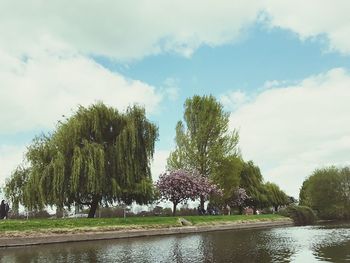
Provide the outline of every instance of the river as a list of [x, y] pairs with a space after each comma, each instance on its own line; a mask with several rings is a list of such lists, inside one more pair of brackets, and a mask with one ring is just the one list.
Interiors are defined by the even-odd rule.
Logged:
[[36, 246], [28, 247], [0, 249], [0, 263], [6, 263], [17, 262], [22, 263], [33, 262], [38, 263], [45, 262], [128, 262], [132, 263], [137, 262], [220, 262], [306, 262], [350, 262], [350, 223], [339, 223], [300, 227], [281, 227], [266, 229], [223, 231], [209, 232], [205, 233], [176, 235], [157, 237], [85, 242]]

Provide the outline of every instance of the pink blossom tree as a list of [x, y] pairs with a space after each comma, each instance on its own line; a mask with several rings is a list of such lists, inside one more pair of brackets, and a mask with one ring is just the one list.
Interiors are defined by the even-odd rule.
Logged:
[[204, 198], [206, 201], [212, 195], [220, 195], [221, 192], [216, 185], [212, 183], [206, 178], [202, 176], [196, 172], [192, 172], [184, 170], [174, 170], [160, 175], [159, 179], [156, 184], [156, 187], [158, 190], [162, 199], [171, 201], [173, 204], [173, 215], [175, 216], [176, 212], [176, 208], [179, 203], [185, 203], [189, 200], [194, 201], [199, 198]]
[[229, 201], [229, 206], [232, 207], [238, 207], [239, 211], [240, 214], [244, 213], [243, 212], [244, 205], [246, 200], [250, 198], [247, 194], [245, 189], [241, 188], [237, 188], [233, 193], [232, 197], [231, 198]]

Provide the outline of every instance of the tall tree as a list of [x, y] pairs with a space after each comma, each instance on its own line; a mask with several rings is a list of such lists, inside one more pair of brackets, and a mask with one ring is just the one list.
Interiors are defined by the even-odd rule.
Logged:
[[240, 184], [240, 175], [243, 168], [243, 161], [240, 157], [230, 156], [219, 161], [219, 166], [215, 167], [214, 171], [212, 175], [212, 180], [222, 189], [223, 193], [221, 200], [214, 200], [220, 205], [229, 205], [230, 207], [238, 205], [232, 205], [237, 198], [237, 190]]
[[243, 164], [243, 168], [240, 175], [240, 187], [246, 190], [246, 192], [249, 197], [246, 201], [246, 205], [247, 205], [253, 208], [255, 215], [257, 209], [267, 207], [268, 203], [267, 189], [264, 187], [262, 174], [261, 173], [259, 167], [254, 164], [253, 161], [249, 161]]
[[153, 156], [155, 140], [158, 136], [158, 131], [156, 126], [147, 120], [144, 109], [134, 106], [127, 109], [126, 113], [120, 113], [115, 109], [99, 103], [86, 108], [80, 106], [76, 114], [64, 122], [59, 123], [56, 130], [51, 134], [37, 137], [29, 148], [26, 155], [29, 165], [23, 184], [17, 184], [19, 173], [15, 173], [6, 185], [7, 195], [15, 197], [17, 192], [24, 193], [26, 198], [22, 198], [23, 204], [28, 207], [39, 207], [45, 205], [54, 205], [58, 207], [69, 206], [73, 204], [90, 206], [89, 217], [94, 217], [98, 205], [102, 203], [111, 203], [116, 201], [146, 203], [153, 193], [153, 188], [150, 169], [150, 161]]
[[[206, 177], [214, 173], [216, 168], [224, 158], [231, 156], [236, 156], [238, 153], [237, 145], [238, 141], [238, 133], [235, 131], [230, 132], [228, 127], [229, 121], [229, 114], [223, 110], [222, 105], [212, 96], [196, 96], [186, 100], [184, 105], [185, 111], [183, 116], [184, 120], [177, 123], [176, 130], [176, 139], [175, 137], [176, 146], [175, 150], [171, 153], [167, 161], [167, 165], [169, 170], [180, 169], [196, 170], [201, 174]], [[204, 198], [201, 198], [201, 208], [204, 209]]]
[[268, 182], [265, 185], [265, 187], [267, 191], [267, 196], [269, 204], [273, 206], [276, 213], [277, 212], [278, 212], [279, 207], [285, 205], [289, 204], [290, 202], [288, 195], [283, 191], [279, 188], [279, 186], [274, 183]]

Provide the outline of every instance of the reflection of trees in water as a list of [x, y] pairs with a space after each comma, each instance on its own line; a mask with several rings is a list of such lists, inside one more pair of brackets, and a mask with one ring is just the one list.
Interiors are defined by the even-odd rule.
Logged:
[[27, 247], [26, 248], [0, 249], [0, 263], [25, 262], [39, 263], [44, 262], [122, 262], [142, 262], [148, 263], [158, 262], [165, 263], [180, 262], [262, 262], [289, 262], [293, 260], [305, 260], [306, 255], [310, 261], [317, 259], [327, 259], [333, 262], [340, 262], [350, 259], [350, 231], [344, 228], [295, 227], [290, 228], [280, 228], [260, 230], [220, 231], [197, 234], [164, 236], [160, 237], [140, 238], [73, 243]]
[[200, 252], [203, 256], [203, 261], [201, 262], [215, 262], [215, 259], [213, 253], [213, 240], [210, 236], [206, 234], [202, 234], [201, 237], [201, 241], [199, 245], [199, 250]]
[[[295, 240], [288, 234], [284, 230], [280, 229], [270, 229], [268, 230], [262, 230], [258, 232], [254, 232], [258, 235], [253, 239], [256, 240], [258, 253], [257, 256], [258, 262], [291, 262], [291, 257], [296, 253], [296, 249], [294, 245]], [[262, 257], [265, 261], [259, 261]]]
[[62, 244], [58, 245], [52, 245], [36, 247], [29, 247], [12, 250], [6, 250], [6, 252], [1, 254], [0, 258], [0, 262], [9, 263], [14, 262], [19, 263], [38, 262], [36, 263], [47, 262], [98, 262], [98, 256], [94, 250], [85, 250], [80, 252], [82, 253], [77, 253], [77, 251], [70, 248], [70, 244]]
[[0, 262], [3, 263], [10, 263], [14, 262], [23, 263], [27, 263], [29, 258], [30, 259], [31, 259], [33, 255], [36, 259], [38, 255], [38, 253], [31, 253], [29, 256], [28, 253], [12, 253], [10, 254], [6, 253], [7, 251], [4, 253], [3, 251], [0, 251]]
[[206, 259], [205, 252], [202, 248], [203, 240], [203, 236], [200, 234], [196, 234], [192, 235], [184, 235], [174, 236], [170, 245], [172, 252], [172, 258], [165, 260], [160, 261], [163, 262], [174, 262], [178, 263], [185, 262], [206, 262], [205, 259]]
[[275, 234], [271, 236], [269, 231], [222, 231], [204, 234], [203, 235], [203, 242], [202, 247], [203, 253], [208, 262], [290, 262], [290, 258], [294, 252], [289, 248], [289, 244], [285, 237], [278, 237]]
[[59, 263], [74, 262], [116, 262], [114, 261], [106, 261], [104, 256], [105, 256], [104, 250], [108, 244], [107, 242], [102, 243], [95, 241], [97, 242], [86, 242], [70, 243], [52, 244], [28, 247], [5, 249], [2, 254], [0, 251], [0, 263], [13, 263], [11, 262], [20, 263], [26, 263], [30, 262], [37, 263], [44, 263], [55, 262]]
[[177, 238], [175, 238], [173, 243], [171, 247], [172, 247], [172, 258], [171, 262], [175, 261], [176, 262], [181, 263], [185, 262], [183, 261], [182, 250], [181, 245], [179, 243], [179, 239]]
[[349, 262], [350, 260], [350, 240], [345, 242], [340, 243], [336, 243], [323, 245], [321, 244], [313, 248], [314, 252], [314, 256], [318, 259], [323, 260], [327, 260], [333, 262]]
[[327, 260], [333, 262], [350, 262], [350, 226], [349, 222], [330, 222], [317, 228], [319, 235], [316, 239], [312, 247], [313, 255], [318, 259]]
[[6, 258], [2, 258], [1, 262], [37, 262], [146, 262], [176, 262], [180, 263], [185, 262], [288, 262], [292, 252], [288, 247], [288, 243], [283, 236], [280, 237], [272, 231], [220, 231], [191, 235], [180, 235], [164, 237], [147, 238], [111, 241], [72, 243], [17, 249], [18, 253], [8, 253], [11, 255]]

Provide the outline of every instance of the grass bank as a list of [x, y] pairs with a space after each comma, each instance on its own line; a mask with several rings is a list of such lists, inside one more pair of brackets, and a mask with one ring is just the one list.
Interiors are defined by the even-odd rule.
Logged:
[[[18, 220], [0, 220], [0, 237], [9, 236], [24, 236], [34, 234], [62, 233], [97, 232], [138, 229], [164, 228], [175, 227], [180, 227], [181, 223], [178, 222], [179, 217], [154, 217], [130, 217], [125, 219], [123, 218], [98, 218], [90, 219], [86, 218], [62, 219], [40, 219]], [[253, 222], [266, 221], [274, 221], [284, 219], [286, 218], [282, 216], [273, 214], [267, 215], [229, 215], [215, 216], [184, 216], [184, 218], [196, 226], [235, 223]]]

